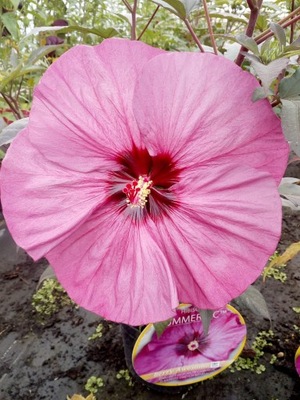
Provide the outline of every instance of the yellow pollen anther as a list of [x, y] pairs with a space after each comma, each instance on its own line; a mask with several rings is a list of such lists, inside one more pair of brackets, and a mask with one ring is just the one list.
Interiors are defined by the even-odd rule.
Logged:
[[146, 177], [140, 176], [139, 177], [138, 181], [135, 180], [131, 183], [126, 185], [126, 186], [123, 190], [123, 191], [126, 195], [127, 199], [126, 198], [127, 205], [131, 207], [132, 208], [137, 207], [144, 208], [147, 202], [147, 199], [151, 191], [150, 188], [153, 182]]

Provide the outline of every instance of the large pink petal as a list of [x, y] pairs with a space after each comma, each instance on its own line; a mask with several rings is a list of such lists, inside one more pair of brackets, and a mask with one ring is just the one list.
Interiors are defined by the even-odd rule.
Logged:
[[[47, 70], [35, 90], [33, 103], [29, 123], [29, 132], [35, 144], [47, 159], [63, 163], [62, 156], [67, 169], [74, 163], [74, 155], [80, 159], [97, 156], [104, 159], [111, 158], [126, 148], [131, 149], [133, 142], [140, 146], [140, 138], [139, 133], [132, 110], [132, 97], [136, 79], [142, 67], [149, 59], [163, 52], [140, 42], [136, 42], [119, 39], [109, 39], [97, 46], [76, 46], [64, 54]], [[73, 146], [68, 149], [71, 141]]]
[[157, 57], [146, 64], [138, 80], [134, 96], [134, 112], [147, 147], [153, 154], [168, 152], [182, 166], [195, 167], [209, 160], [224, 156], [231, 160], [238, 156], [242, 163], [271, 173], [278, 182], [281, 178], [286, 165], [288, 146], [283, 136], [279, 120], [266, 99], [253, 103], [251, 97], [254, 89], [258, 87], [258, 81], [250, 74], [245, 72], [230, 61], [212, 54], [168, 53]]
[[274, 181], [267, 173], [262, 173], [245, 166], [212, 164], [194, 171], [189, 171], [182, 177], [174, 190], [178, 207], [174, 209], [169, 218], [162, 219], [157, 225], [160, 236], [161, 246], [166, 255], [175, 277], [180, 301], [193, 304], [202, 309], [217, 309], [222, 307], [232, 299], [240, 295], [260, 274], [270, 255], [274, 252], [280, 236], [281, 226], [281, 204]]
[[[29, 139], [28, 132], [25, 128], [14, 141], [7, 153], [1, 168], [1, 200], [6, 221], [15, 241], [35, 259], [39, 258], [79, 228], [81, 223], [108, 197], [107, 180], [107, 172], [100, 171], [101, 165], [97, 159], [92, 158], [82, 166], [78, 165], [67, 169], [60, 165], [59, 159], [55, 164], [44, 157]], [[76, 153], [73, 159], [76, 163]], [[73, 171], [76, 169], [83, 171]]]
[[161, 250], [154, 234], [155, 225], [149, 221], [150, 225], [134, 223], [131, 216], [126, 213], [120, 214], [116, 213], [112, 204], [108, 203], [97, 210], [79, 229], [46, 255], [51, 264], [54, 268], [58, 278], [73, 300], [81, 306], [102, 316], [107, 319], [132, 325], [141, 325], [151, 321], [166, 320], [174, 314], [173, 310], [178, 306], [178, 300], [175, 284], [165, 257]]
[[47, 70], [36, 89], [28, 127], [12, 144], [3, 163], [1, 174], [1, 195], [6, 218], [9, 228], [17, 243], [36, 259], [42, 256], [80, 226], [80, 225], [108, 195], [108, 172], [119, 168], [115, 156], [127, 148], [131, 149], [133, 142], [139, 143], [139, 134], [133, 115], [131, 101], [136, 77], [145, 62], [162, 51], [138, 42], [113, 39], [104, 41], [101, 45], [93, 47], [85, 46], [77, 46], [63, 55]]

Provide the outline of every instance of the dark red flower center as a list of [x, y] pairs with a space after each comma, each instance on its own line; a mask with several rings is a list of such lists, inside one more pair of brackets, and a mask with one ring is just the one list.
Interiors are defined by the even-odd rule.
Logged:
[[110, 181], [112, 195], [110, 199], [118, 204], [119, 211], [123, 211], [128, 208], [132, 211], [132, 215], [144, 216], [148, 215], [154, 219], [163, 214], [168, 213], [171, 208], [177, 205], [173, 186], [179, 179], [180, 170], [169, 154], [163, 153], [153, 156], [152, 157], [146, 149], [140, 149], [134, 146], [131, 150], [118, 155], [116, 159], [119, 166], [119, 170], [113, 172]]
[[178, 355], [182, 355], [186, 357], [193, 357], [197, 355], [202, 351], [203, 351], [208, 344], [208, 337], [206, 336], [201, 332], [197, 332], [196, 330], [188, 334], [185, 334], [183, 337], [178, 340], [176, 347], [176, 352]]

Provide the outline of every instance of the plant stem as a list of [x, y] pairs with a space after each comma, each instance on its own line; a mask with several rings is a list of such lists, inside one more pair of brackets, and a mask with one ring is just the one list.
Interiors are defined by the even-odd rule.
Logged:
[[134, 12], [133, 11], [131, 5], [129, 4], [127, 0], [122, 0], [122, 1], [127, 8], [130, 13]]
[[284, 18], [277, 23], [280, 25], [281, 25], [288, 21], [291, 18], [298, 14], [300, 14], [300, 7], [299, 7], [293, 11]]
[[[290, 45], [293, 41], [294, 37], [294, 24], [291, 25], [290, 34]], [[295, 8], [295, 0], [292, 0], [291, 5], [291, 12], [293, 12]]]
[[199, 39], [195, 33], [190, 23], [186, 17], [184, 20], [184, 21], [193, 39], [197, 45], [201, 52], [205, 52], [203, 47]]
[[[250, 16], [248, 24], [246, 31], [246, 35], [249, 37], [252, 37], [255, 27], [257, 19], [259, 15], [260, 9], [262, 5], [263, 0], [257, 0], [257, 3], [252, 0], [247, 0], [248, 5], [250, 10]], [[244, 52], [248, 52], [248, 49], [243, 46], [242, 46], [236, 59], [235, 62], [238, 66], [241, 66], [245, 56], [241, 53]]]
[[132, 17], [131, 34], [131, 40], [136, 40], [136, 16], [137, 6], [138, 0], [134, 0], [133, 6], [132, 9]]
[[206, 19], [208, 27], [209, 34], [210, 36], [211, 44], [213, 48], [215, 54], [216, 54], [217, 56], [218, 52], [214, 36], [212, 26], [210, 17], [206, 0], [202, 0], [205, 14]]
[[160, 5], [158, 5], [152, 15], [148, 21], [146, 25], [139, 36], [138, 36], [137, 40], [140, 40], [144, 33], [147, 29], [154, 18], [160, 7]]
[[[258, 45], [259, 44], [263, 42], [274, 35], [274, 33], [270, 31], [264, 31], [266, 32], [263, 37], [261, 34], [260, 37], [258, 37], [254, 38], [254, 39]], [[296, 16], [295, 16], [290, 20], [280, 24], [283, 28], [287, 28], [288, 26], [292, 25], [299, 20], [300, 20], [300, 15]]]
[[23, 82], [24, 78], [25, 77], [21, 77], [18, 87], [16, 94], [16, 98], [15, 96], [16, 101], [18, 101], [20, 95]]
[[6, 95], [2, 92], [1, 93], [1, 94], [3, 98], [8, 105], [11, 111], [16, 119], [20, 119], [23, 118], [19, 110], [17, 105], [15, 104], [14, 103], [13, 99]]
[[275, 107], [280, 104], [280, 99], [276, 99], [272, 101], [271, 104], [272, 107]]
[[22, 111], [20, 109], [18, 101], [14, 98], [11, 98], [11, 100], [14, 105], [18, 118], [18, 119], [22, 119], [24, 117]]
[[[297, 8], [297, 9], [288, 14], [288, 16], [287, 16], [278, 22], [276, 22], [280, 25], [284, 25], [283, 24], [291, 19], [291, 18], [300, 13], [300, 7]], [[269, 30], [268, 28], [267, 30], [256, 36], [254, 39], [257, 41], [259, 40], [267, 34], [271, 32], [270, 28]]]

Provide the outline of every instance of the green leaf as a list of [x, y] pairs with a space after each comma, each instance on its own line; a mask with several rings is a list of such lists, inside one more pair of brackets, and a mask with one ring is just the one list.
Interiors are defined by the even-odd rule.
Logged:
[[34, 28], [23, 38], [25, 39], [32, 35], [35, 35], [41, 33], [39, 32], [55, 31], [59, 33], [62, 32], [62, 33], [71, 32], [78, 32], [86, 34], [94, 34], [103, 38], [109, 38], [117, 35], [118, 33], [117, 29], [111, 28], [87, 28], [80, 26], [72, 25], [74, 26], [68, 26], [40, 27]]
[[26, 63], [27, 66], [34, 64], [39, 60], [45, 56], [53, 51], [63, 46], [61, 45], [51, 45], [47, 46], [43, 46], [33, 51], [30, 55]]
[[161, 336], [169, 324], [172, 320], [172, 318], [165, 321], [158, 322], [153, 324], [154, 328], [158, 338]]
[[14, 10], [17, 10], [19, 5], [21, 1], [19, 0], [10, 0], [10, 1], [12, 4], [14, 8]]
[[269, 25], [270, 29], [274, 34], [279, 41], [282, 46], [285, 46], [286, 44], [286, 37], [285, 30], [279, 24], [271, 22]]
[[47, 67], [46, 66], [34, 65], [28, 65], [30, 66], [26, 66], [23, 68], [21, 70], [18, 74], [17, 77], [20, 77], [29, 74], [33, 73], [32, 74], [44, 72]]
[[59, 27], [62, 28], [58, 31], [67, 32], [78, 32], [86, 34], [94, 34], [103, 38], [110, 38], [116, 36], [119, 32], [114, 28], [87, 28], [79, 26], [67, 26], [65, 27]]
[[[300, 210], [300, 183], [299, 179], [290, 177], [283, 177], [278, 189], [283, 205], [296, 210]], [[274, 259], [275, 257], [277, 262], [279, 256], [275, 255], [265, 269], [264, 275], [264, 279], [268, 274], [269, 270], [272, 269], [272, 262], [274, 267]]]
[[300, 307], [292, 307], [293, 311], [298, 314], [300, 314]]
[[243, 46], [249, 50], [253, 52], [253, 54], [254, 54], [259, 57], [259, 51], [258, 46], [254, 39], [244, 34], [241, 34], [236, 36], [236, 40]]
[[10, 33], [13, 38], [16, 39], [18, 38], [18, 27], [17, 18], [14, 12], [6, 12], [1, 15], [1, 20], [3, 24], [7, 29]]
[[184, 19], [187, 17], [187, 13], [184, 5], [183, 2], [182, 2], [178, 0], [164, 0], [166, 1], [160, 0], [151, 0], [155, 3], [170, 11], [175, 14], [182, 19]]
[[50, 279], [57, 279], [56, 275], [54, 271], [54, 270], [50, 264], [49, 264], [41, 275], [38, 282], [36, 289], [37, 290], [39, 289], [45, 280]]
[[268, 24], [268, 16], [260, 14], [257, 19], [256, 24], [256, 29], [257, 29], [261, 32], [265, 31], [269, 27]]
[[263, 42], [260, 48], [260, 53], [262, 58], [266, 53], [268, 53], [270, 51], [271, 41], [272, 41], [272, 37], [269, 38]]
[[[284, 266], [297, 255], [300, 251], [300, 242], [296, 242], [294, 243], [293, 243], [287, 247], [283, 254], [279, 255], [275, 253], [275, 256], [273, 256], [268, 265], [265, 267], [264, 272], [264, 281], [268, 273], [272, 268], [276, 267], [280, 267]], [[289, 178], [287, 179], [291, 179], [293, 178]]]
[[300, 36], [290, 44], [292, 45], [290, 46], [294, 46], [299, 48], [300, 46]]
[[281, 119], [284, 134], [287, 140], [290, 144], [292, 150], [300, 157], [300, 97], [293, 99], [281, 99], [282, 104]]
[[[224, 11], [220, 12], [211, 11], [210, 13], [210, 17], [212, 18], [216, 18], [225, 19], [231, 22], [238, 22], [246, 25], [248, 22], [249, 21], [245, 18], [241, 16], [235, 15], [237, 14], [228, 13]], [[200, 13], [203, 14], [205, 13]]]
[[250, 61], [250, 62], [254, 60], [254, 61], [261, 62], [261, 59], [257, 56], [253, 54], [246, 52], [242, 51], [241, 54], [244, 55], [246, 59]]
[[10, 63], [13, 68], [16, 68], [19, 62], [18, 58], [18, 54], [16, 50], [13, 48], [12, 48], [10, 56]]
[[131, 27], [132, 23], [132, 19], [131, 14], [127, 13], [113, 13], [113, 15], [119, 18], [123, 21], [130, 25]]
[[6, 85], [12, 81], [13, 79], [17, 78], [22, 68], [22, 64], [20, 63], [19, 65], [7, 74], [2, 78], [0, 80], [0, 91], [2, 91]]
[[0, 134], [7, 125], [3, 118], [1, 116], [0, 119]]
[[282, 79], [279, 85], [279, 94], [281, 99], [293, 98], [294, 97], [300, 96], [300, 67], [298, 67], [294, 74], [290, 77], [289, 77]]
[[294, 41], [290, 44], [291, 45], [285, 47], [285, 53], [287, 53], [292, 52], [296, 50], [296, 51], [300, 49], [300, 37], [299, 37]]
[[0, 160], [3, 160], [5, 156], [5, 152], [1, 149], [0, 150]]
[[235, 301], [239, 306], [248, 308], [251, 311], [256, 315], [267, 319], [271, 320], [270, 314], [265, 300], [263, 296], [258, 289], [257, 290], [254, 286], [250, 285], [246, 291], [241, 295], [237, 298], [236, 297]]
[[214, 312], [214, 310], [210, 310], [206, 309], [202, 310], [203, 309], [198, 309], [199, 314], [200, 314], [203, 327], [203, 329], [205, 336], [208, 334], [209, 330], [210, 323]]
[[42, 26], [40, 27], [36, 27], [30, 30], [28, 34], [21, 40], [23, 40], [27, 38], [32, 35], [36, 35], [42, 32], [49, 32], [61, 30], [65, 27], [57, 26]]
[[255, 102], [259, 100], [267, 97], [267, 95], [264, 89], [265, 88], [259, 87], [257, 87], [254, 91], [252, 95], [252, 101]]
[[1, 131], [0, 138], [0, 146], [11, 143], [18, 133], [27, 126], [29, 118], [24, 118], [15, 121], [7, 126]]
[[39, 65], [33, 66], [29, 66], [23, 67], [21, 62], [20, 64], [9, 73], [0, 80], [0, 91], [4, 91], [2, 90], [13, 80], [28, 74], [31, 73], [43, 72], [44, 71], [46, 67], [44, 66], [37, 66]]
[[289, 60], [285, 58], [281, 58], [273, 61], [267, 65], [265, 65], [262, 63], [258, 61], [254, 60], [251, 61], [251, 65], [255, 71], [260, 80], [265, 91], [265, 94], [268, 95], [271, 93], [270, 90], [270, 86], [271, 84], [287, 66], [289, 62]]
[[287, 58], [295, 57], [296, 56], [300, 56], [300, 48], [299, 48], [296, 50], [287, 50], [287, 47], [284, 52], [280, 55]]
[[202, 2], [201, 0], [181, 0], [181, 1], [184, 5], [186, 11], [187, 17], [193, 11], [197, 9], [201, 6]]

